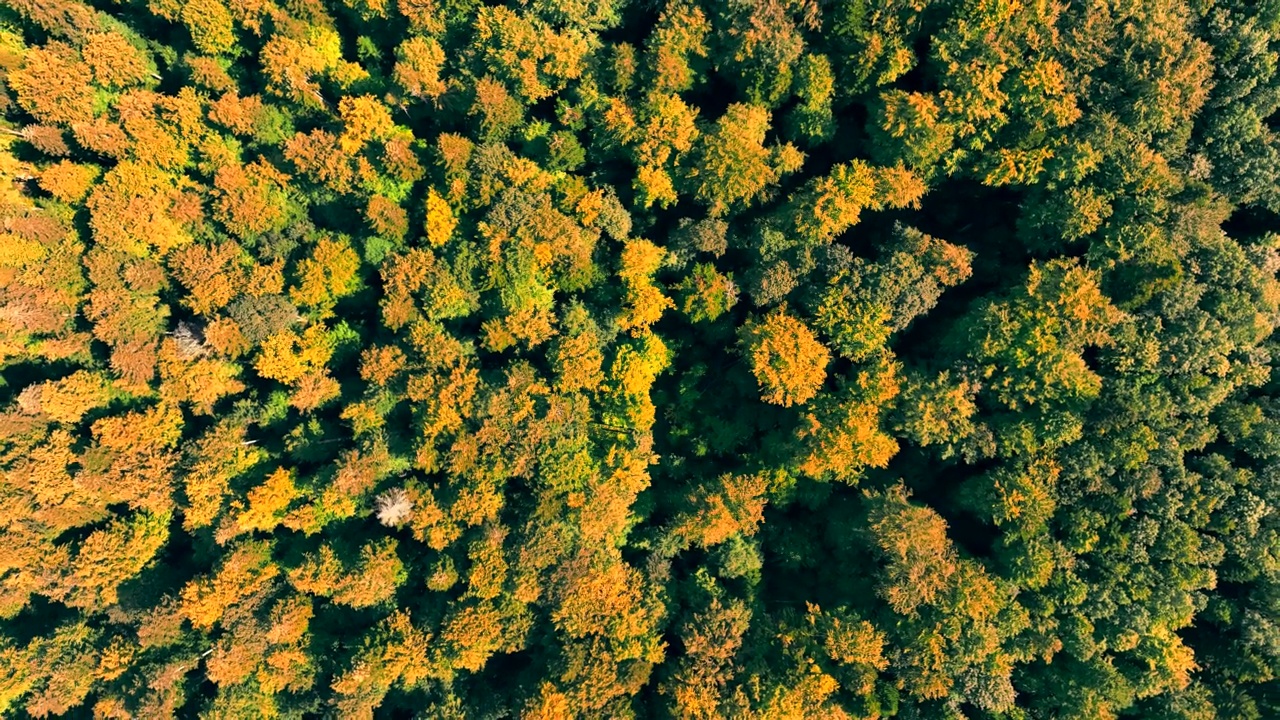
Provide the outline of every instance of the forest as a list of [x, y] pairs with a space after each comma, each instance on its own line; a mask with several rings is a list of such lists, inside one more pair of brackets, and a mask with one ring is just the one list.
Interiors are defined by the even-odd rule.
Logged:
[[1280, 0], [0, 0], [0, 717], [272, 719], [1268, 720], [1280, 708]]

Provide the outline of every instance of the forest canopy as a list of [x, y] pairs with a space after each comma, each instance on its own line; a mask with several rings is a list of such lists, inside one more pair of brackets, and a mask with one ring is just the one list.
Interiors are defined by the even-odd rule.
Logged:
[[686, 718], [902, 720], [1258, 720], [1280, 717], [1280, 0], [6, 0], [0, 4], [0, 716], [124, 718]]

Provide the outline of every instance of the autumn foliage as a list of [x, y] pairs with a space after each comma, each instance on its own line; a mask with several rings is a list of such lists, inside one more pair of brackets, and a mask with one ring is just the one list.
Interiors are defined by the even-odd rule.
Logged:
[[429, 718], [797, 720], [1268, 720], [1280, 710], [1280, 3], [1237, 0], [1044, 2], [956, 0], [9, 0], [0, 3], [0, 718]]

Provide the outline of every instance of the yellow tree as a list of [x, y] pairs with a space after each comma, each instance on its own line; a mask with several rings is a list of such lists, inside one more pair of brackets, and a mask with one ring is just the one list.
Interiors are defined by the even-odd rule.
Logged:
[[9, 72], [6, 79], [8, 86], [15, 91], [19, 103], [38, 121], [58, 125], [69, 125], [90, 120], [94, 117], [96, 104], [93, 87], [84, 80], [91, 76], [91, 70], [74, 48], [59, 42], [50, 42], [44, 46], [27, 49], [21, 66]]
[[417, 99], [435, 99], [445, 91], [446, 87], [440, 76], [445, 60], [445, 54], [438, 41], [431, 37], [411, 36], [396, 49], [397, 60], [394, 69], [394, 79], [407, 96]]
[[45, 415], [58, 422], [74, 424], [93, 409], [107, 405], [115, 395], [111, 382], [101, 373], [80, 370], [62, 379], [28, 387], [18, 397], [18, 405], [24, 412]]
[[95, 165], [84, 165], [73, 163], [66, 159], [45, 168], [40, 174], [39, 181], [41, 188], [63, 202], [74, 203], [83, 199], [89, 192], [93, 184], [101, 174], [101, 170]]
[[182, 511], [185, 528], [189, 531], [213, 524], [221, 514], [227, 499], [231, 494], [230, 482], [266, 458], [266, 453], [254, 445], [247, 437], [247, 427], [229, 420], [223, 420], [185, 447], [182, 478], [185, 501]]
[[390, 602], [401, 584], [407, 579], [407, 572], [398, 556], [396, 540], [389, 538], [361, 545], [356, 563], [344, 562], [330, 545], [322, 545], [317, 553], [309, 553], [300, 565], [288, 572], [289, 582], [300, 591], [319, 596], [332, 598], [334, 602], [354, 608], [363, 608]]
[[301, 306], [313, 308], [322, 315], [328, 315], [338, 300], [354, 292], [359, 286], [360, 259], [344, 236], [324, 236], [317, 241], [310, 255], [299, 262], [296, 268], [297, 283], [290, 289], [290, 297]]
[[760, 387], [762, 400], [785, 407], [807, 402], [816, 395], [826, 379], [826, 368], [830, 361], [830, 353], [803, 322], [780, 308], [759, 319], [750, 322], [742, 329], [741, 338], [744, 351]]
[[118, 589], [121, 584], [135, 577], [152, 562], [169, 538], [168, 527], [171, 515], [167, 512], [156, 516], [142, 511], [126, 519], [116, 519], [106, 527], [93, 532], [80, 543], [77, 552], [69, 565], [63, 569], [61, 585], [53, 595], [72, 607], [82, 608], [90, 612], [99, 612], [116, 603]]
[[338, 139], [339, 148], [345, 155], [353, 155], [372, 141], [385, 139], [392, 134], [395, 128], [389, 109], [386, 105], [369, 95], [343, 97], [339, 102], [338, 111], [343, 123], [343, 130]]
[[173, 405], [161, 404], [142, 411], [133, 411], [96, 420], [90, 428], [95, 442], [85, 453], [78, 482], [113, 503], [128, 503], [131, 507], [145, 509], [155, 514], [167, 513], [173, 506], [173, 471], [179, 459], [175, 449], [182, 435], [183, 414]]
[[565, 313], [561, 323], [562, 333], [552, 344], [549, 354], [553, 370], [556, 374], [559, 389], [570, 392], [578, 390], [595, 390], [604, 379], [603, 366], [604, 362], [603, 343], [600, 329], [584, 306], [574, 303]]
[[225, 397], [239, 393], [246, 387], [238, 378], [242, 368], [237, 364], [221, 359], [206, 356], [203, 346], [196, 347], [194, 351], [183, 348], [175, 338], [166, 338], [159, 350], [160, 396], [169, 403], [188, 403], [192, 411], [198, 414], [211, 414], [217, 401]]
[[244, 168], [236, 163], [222, 165], [214, 175], [214, 196], [213, 217], [240, 239], [252, 240], [269, 231], [282, 229], [288, 221], [291, 201], [286, 191], [290, 177], [261, 158]]
[[431, 660], [435, 654], [431, 634], [414, 625], [409, 614], [402, 610], [397, 610], [382, 621], [372, 632], [365, 636], [351, 666], [337, 676], [333, 683], [335, 706], [344, 717], [369, 717], [394, 685], [408, 689], [416, 688], [426, 679], [439, 672]]
[[688, 500], [689, 510], [678, 515], [674, 521], [673, 532], [685, 541], [704, 548], [714, 546], [736, 535], [749, 536], [754, 534], [762, 521], [766, 501], [767, 479], [762, 476], [725, 475], [714, 481], [698, 487]]
[[324, 327], [318, 324], [307, 327], [301, 334], [291, 331], [279, 332], [268, 337], [263, 343], [259, 354], [254, 364], [255, 369], [261, 377], [277, 380], [286, 384], [294, 384], [310, 372], [323, 370], [334, 351], [333, 341]]
[[214, 572], [194, 579], [186, 584], [182, 590], [180, 607], [182, 615], [198, 629], [208, 629], [219, 623], [227, 611], [271, 586], [280, 572], [280, 568], [272, 558], [272, 546], [271, 542], [250, 540], [242, 542], [230, 549]]
[[776, 184], [781, 175], [797, 170], [804, 157], [790, 144], [766, 149], [764, 144], [770, 123], [769, 111], [757, 105], [733, 104], [717, 122], [712, 131], [701, 137], [696, 163], [687, 172], [693, 196], [707, 204], [712, 215], [722, 215], [731, 210], [748, 206], [768, 193]]
[[211, 246], [194, 244], [173, 252], [168, 259], [168, 265], [172, 274], [188, 290], [181, 301], [198, 315], [209, 316], [223, 308], [247, 288], [249, 259], [240, 246], [232, 242], [223, 242]]
[[148, 58], [123, 35], [117, 32], [106, 32], [89, 35], [82, 49], [83, 58], [92, 71], [94, 81], [103, 86], [118, 89], [146, 83], [151, 77], [152, 69]]
[[671, 351], [654, 332], [646, 332], [618, 346], [606, 372], [604, 398], [607, 402], [605, 418], [607, 422], [615, 422], [622, 427], [647, 432], [654, 423], [656, 409], [649, 394], [653, 383], [669, 365], [672, 359]]
[[290, 503], [299, 496], [299, 489], [294, 481], [292, 472], [283, 468], [278, 468], [261, 483], [248, 491], [244, 502], [234, 500], [231, 507], [236, 512], [233, 521], [235, 530], [240, 533], [253, 531], [269, 532], [282, 522], [288, 510]]
[[90, 225], [97, 241], [106, 247], [131, 254], [145, 256], [154, 248], [160, 254], [190, 242], [190, 236], [175, 215], [179, 186], [179, 179], [154, 167], [131, 161], [125, 161], [108, 171], [89, 196]]
[[669, 3], [663, 10], [646, 44], [645, 55], [646, 64], [652, 76], [648, 84], [655, 93], [678, 93], [691, 89], [700, 78], [708, 59], [707, 37], [711, 29], [711, 25], [702, 9], [691, 3]]
[[237, 42], [232, 16], [223, 0], [192, 0], [181, 4], [180, 20], [187, 28], [196, 47], [203, 53], [215, 55], [232, 53], [236, 46]]
[[853, 483], [867, 467], [884, 468], [898, 451], [898, 443], [886, 430], [883, 420], [899, 392], [898, 365], [883, 354], [867, 367], [840, 381], [840, 390], [822, 395], [807, 408], [797, 434], [804, 450], [798, 467], [801, 471], [816, 479], [835, 479]]
[[653, 276], [661, 266], [665, 257], [665, 251], [650, 241], [640, 239], [627, 242], [622, 251], [619, 277], [623, 280], [626, 304], [619, 321], [619, 326], [635, 335], [642, 333], [660, 319], [665, 310], [674, 306], [673, 301], [662, 293], [661, 289], [654, 283]]
[[314, 108], [324, 107], [327, 103], [320, 91], [319, 78], [329, 78], [343, 88], [368, 75], [359, 65], [342, 60], [342, 40], [335, 29], [319, 25], [308, 25], [303, 32], [292, 34], [274, 33], [263, 47], [260, 56], [268, 92], [304, 106]]

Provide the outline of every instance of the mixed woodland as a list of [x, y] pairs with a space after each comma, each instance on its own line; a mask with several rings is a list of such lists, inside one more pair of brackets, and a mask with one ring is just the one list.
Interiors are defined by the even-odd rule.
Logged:
[[1280, 108], [1280, 0], [5, 0], [0, 3], [0, 716], [20, 718], [660, 718], [984, 720], [1259, 720], [1280, 717]]

